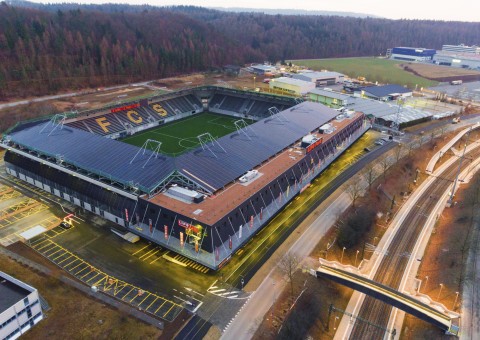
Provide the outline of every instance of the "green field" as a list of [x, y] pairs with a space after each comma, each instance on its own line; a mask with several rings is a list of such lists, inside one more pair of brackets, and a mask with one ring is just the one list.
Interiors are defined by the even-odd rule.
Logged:
[[378, 58], [366, 57], [364, 58], [348, 58], [326, 59], [292, 60], [295, 65], [301, 65], [316, 70], [320, 70], [325, 69], [342, 73], [354, 78], [361, 76], [372, 82], [387, 83], [392, 83], [402, 85], [406, 85], [411, 88], [415, 88], [415, 84], [419, 87], [428, 87], [437, 85], [438, 83], [415, 75], [402, 69], [398, 65], [407, 62]]
[[[147, 139], [152, 139], [161, 142], [161, 152], [173, 156], [181, 154], [200, 145], [197, 138], [198, 135], [208, 132], [215, 138], [219, 138], [236, 130], [233, 122], [241, 118], [209, 113], [202, 113], [196, 115], [148, 130], [122, 139], [123, 142], [141, 147]], [[245, 119], [248, 124], [254, 123]]]

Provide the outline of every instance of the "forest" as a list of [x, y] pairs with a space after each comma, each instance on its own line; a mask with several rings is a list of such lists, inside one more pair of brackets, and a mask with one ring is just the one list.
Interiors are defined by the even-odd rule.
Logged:
[[294, 59], [364, 56], [377, 56], [385, 53], [386, 49], [395, 46], [414, 46], [440, 49], [442, 44], [476, 44], [480, 33], [480, 23], [409, 20], [392, 20], [377, 18], [358, 18], [338, 16], [274, 15], [243, 12], [227, 12], [191, 6], [161, 7], [121, 5], [90, 5], [58, 4], [44, 5], [24, 2], [13, 5], [0, 2], [0, 100], [15, 97], [53, 93], [63, 90], [102, 86], [163, 77], [200, 71], [216, 70], [227, 64], [242, 64], [250, 62], [279, 61]]

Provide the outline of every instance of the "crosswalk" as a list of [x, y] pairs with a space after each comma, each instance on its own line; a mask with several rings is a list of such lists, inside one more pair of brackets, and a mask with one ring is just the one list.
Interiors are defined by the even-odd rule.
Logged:
[[173, 259], [184, 264], [188, 267], [201, 272], [203, 273], [207, 273], [210, 269], [207, 267], [198, 263], [183, 256], [179, 254], [178, 254], [174, 256]]
[[218, 286], [211, 286], [208, 290], [209, 293], [222, 297], [231, 299], [234, 298], [238, 298], [240, 291], [234, 289], [234, 290], [222, 288]]

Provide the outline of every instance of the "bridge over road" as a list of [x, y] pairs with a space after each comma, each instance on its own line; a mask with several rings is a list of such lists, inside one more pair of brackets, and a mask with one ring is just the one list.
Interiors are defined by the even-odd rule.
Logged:
[[351, 288], [391, 305], [417, 317], [440, 328], [448, 334], [454, 335], [458, 335], [459, 331], [458, 320], [458, 313], [452, 313], [449, 315], [441, 312], [433, 307], [421, 302], [413, 297], [359, 275], [338, 268], [322, 265], [316, 270], [311, 270], [311, 274], [317, 277], [323, 277]]

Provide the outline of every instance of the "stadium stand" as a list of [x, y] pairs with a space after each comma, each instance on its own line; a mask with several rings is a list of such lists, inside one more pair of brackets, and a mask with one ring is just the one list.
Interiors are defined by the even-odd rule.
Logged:
[[159, 121], [176, 115], [180, 113], [190, 113], [195, 112], [201, 108], [201, 102], [194, 96], [191, 94], [188, 95], [152, 103], [147, 106], [142, 106], [117, 112], [111, 112], [83, 119], [68, 122], [67, 125], [79, 129], [104, 136], [109, 135], [116, 134], [129, 129]]

